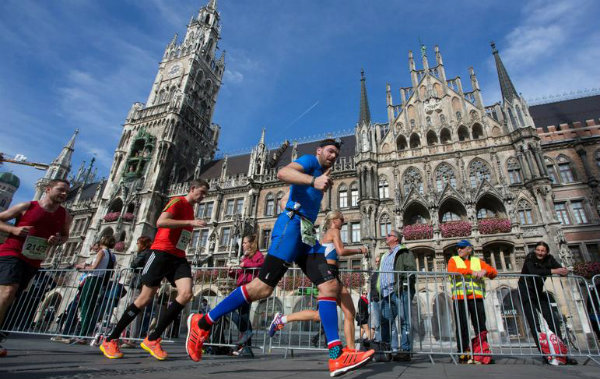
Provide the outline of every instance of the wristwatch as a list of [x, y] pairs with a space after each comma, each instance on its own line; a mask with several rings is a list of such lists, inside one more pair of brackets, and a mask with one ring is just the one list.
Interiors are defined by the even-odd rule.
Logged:
[[314, 185], [316, 177], [313, 176], [310, 184], [311, 187], [314, 187]]

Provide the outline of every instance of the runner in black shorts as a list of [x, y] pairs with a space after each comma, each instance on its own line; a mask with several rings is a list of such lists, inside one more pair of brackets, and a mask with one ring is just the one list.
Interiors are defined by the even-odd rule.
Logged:
[[119, 337], [125, 328], [131, 323], [144, 307], [148, 305], [158, 291], [161, 281], [165, 278], [177, 288], [178, 294], [176, 298], [160, 316], [155, 328], [148, 335], [141, 344], [142, 348], [159, 360], [167, 359], [167, 354], [161, 347], [161, 335], [170, 323], [178, 317], [181, 311], [192, 298], [192, 282], [191, 267], [185, 256], [185, 250], [191, 239], [193, 228], [206, 226], [206, 222], [194, 218], [193, 205], [201, 201], [210, 189], [208, 183], [203, 180], [193, 180], [186, 196], [172, 198], [165, 207], [157, 222], [158, 231], [151, 247], [151, 254], [144, 267], [141, 280], [142, 288], [140, 295], [135, 300], [126, 310], [111, 333], [103, 342], [100, 347], [105, 356], [110, 359], [121, 358], [122, 354], [119, 347]]
[[292, 263], [296, 262], [319, 289], [319, 311], [328, 341], [330, 375], [337, 376], [359, 367], [367, 362], [371, 357], [373, 352], [359, 352], [342, 349], [337, 328], [337, 309], [336, 300], [339, 284], [330, 271], [322, 254], [314, 254], [307, 256], [316, 242], [313, 224], [317, 217], [324, 192], [331, 187], [332, 181], [330, 177], [331, 169], [339, 154], [340, 143], [332, 139], [327, 139], [320, 142], [315, 155], [305, 155], [279, 170], [277, 178], [291, 185], [289, 197], [285, 211], [280, 214], [273, 229], [271, 246], [258, 277], [248, 284], [237, 288], [206, 315], [195, 314], [188, 316], [188, 337], [186, 341], [186, 348], [191, 360], [200, 361], [202, 354], [202, 346], [209, 336], [211, 327], [219, 318], [245, 304], [268, 297]]

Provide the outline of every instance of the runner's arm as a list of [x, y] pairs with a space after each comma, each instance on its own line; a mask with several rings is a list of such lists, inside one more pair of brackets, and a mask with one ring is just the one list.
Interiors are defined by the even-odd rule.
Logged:
[[359, 254], [363, 254], [367, 251], [364, 247], [353, 249], [346, 248], [341, 240], [340, 230], [336, 229], [331, 229], [333, 242], [337, 253], [340, 256], [347, 256]]
[[20, 235], [23, 228], [29, 228], [27, 227], [16, 227], [7, 223], [7, 221], [17, 218], [23, 215], [30, 206], [31, 202], [24, 202], [17, 204], [2, 212], [0, 212], [0, 230], [7, 233], [16, 235]]
[[280, 169], [277, 174], [277, 178], [282, 181], [289, 184], [304, 185], [311, 185], [314, 177], [311, 175], [305, 174], [303, 167], [299, 164], [295, 162], [292, 162]]
[[201, 227], [206, 226], [206, 221], [197, 219], [191, 220], [175, 220], [173, 214], [166, 212], [162, 212], [157, 221], [157, 227], [162, 228], [174, 229], [183, 227], [192, 226], [196, 226]]

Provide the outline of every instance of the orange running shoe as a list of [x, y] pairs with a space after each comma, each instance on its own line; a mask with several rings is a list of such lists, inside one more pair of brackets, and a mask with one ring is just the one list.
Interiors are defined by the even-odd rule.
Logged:
[[341, 356], [336, 359], [330, 359], [329, 362], [330, 376], [333, 377], [340, 376], [348, 372], [356, 369], [366, 364], [372, 357], [374, 353], [374, 350], [369, 350], [364, 352], [360, 351], [352, 351], [344, 349], [343, 348]]
[[116, 340], [106, 341], [105, 338], [100, 346], [100, 349], [107, 358], [112, 359], [118, 359], [123, 357], [123, 355], [120, 349], [119, 345], [119, 341], [115, 339]]
[[200, 361], [202, 357], [203, 347], [204, 342], [207, 340], [210, 334], [210, 331], [204, 330], [199, 327], [198, 322], [205, 316], [202, 314], [189, 314], [187, 321], [188, 332], [186, 340], [186, 350], [189, 356], [192, 360], [196, 362]]
[[162, 348], [161, 343], [162, 339], [158, 338], [157, 340], [153, 341], [148, 340], [147, 336], [140, 345], [142, 348], [148, 352], [154, 357], [159, 360], [164, 360], [169, 356]]

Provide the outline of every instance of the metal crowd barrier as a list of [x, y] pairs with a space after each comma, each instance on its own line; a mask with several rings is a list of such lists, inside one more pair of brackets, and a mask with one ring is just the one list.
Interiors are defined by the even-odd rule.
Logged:
[[[452, 300], [452, 281], [462, 279], [460, 275], [443, 272], [392, 272], [398, 278], [401, 274], [414, 284], [415, 292], [409, 294], [404, 287], [379, 302], [370, 304], [369, 327], [373, 330], [375, 339], [381, 340], [383, 327], [390, 331], [386, 352], [401, 351], [403, 335], [411, 342], [411, 354], [421, 354], [429, 357], [446, 356], [454, 359], [466, 353], [476, 335], [473, 325], [485, 320], [491, 356], [542, 356], [537, 347], [537, 332], [552, 330], [566, 343], [569, 357], [589, 358], [600, 364], [600, 274], [588, 282], [580, 276], [547, 277], [541, 292], [528, 284], [536, 277], [501, 273], [493, 280], [486, 279], [486, 293], [482, 308], [473, 307], [471, 300]], [[9, 310], [0, 331], [14, 333], [50, 335], [65, 340], [89, 341], [111, 330], [125, 309], [139, 294], [139, 271], [129, 269], [111, 270], [96, 270], [82, 281], [83, 271], [47, 269], [39, 271], [28, 287], [21, 292]], [[317, 290], [298, 268], [291, 268], [269, 298], [252, 303], [249, 310], [237, 310], [217, 322], [206, 345], [210, 353], [226, 353], [245, 345], [265, 351], [282, 348], [286, 351], [326, 349], [326, 341], [319, 322], [309, 321], [290, 323], [272, 339], [266, 332], [276, 312], [287, 314], [302, 310], [317, 309]], [[204, 312], [203, 298], [211, 309], [235, 288], [236, 276], [226, 267], [194, 267], [194, 299], [184, 310], [179, 320], [164, 331], [163, 340], [169, 342], [185, 335], [186, 319], [189, 312]], [[176, 289], [164, 282], [152, 302], [122, 334], [122, 341], [138, 342], [143, 339], [177, 295]], [[340, 279], [353, 296], [355, 308], [361, 292], [370, 288], [369, 278], [373, 272], [358, 270], [341, 270]], [[350, 337], [344, 335], [344, 314], [338, 309], [338, 328], [343, 341]], [[474, 310], [463, 322], [456, 315], [458, 308]], [[355, 337], [359, 346], [366, 341], [358, 339], [360, 326], [355, 326]], [[540, 320], [536, 325], [529, 325], [528, 316]], [[381, 318], [382, 309], [387, 313], [397, 317]], [[519, 290], [519, 278], [525, 283]], [[406, 298], [406, 302], [397, 301]]]

